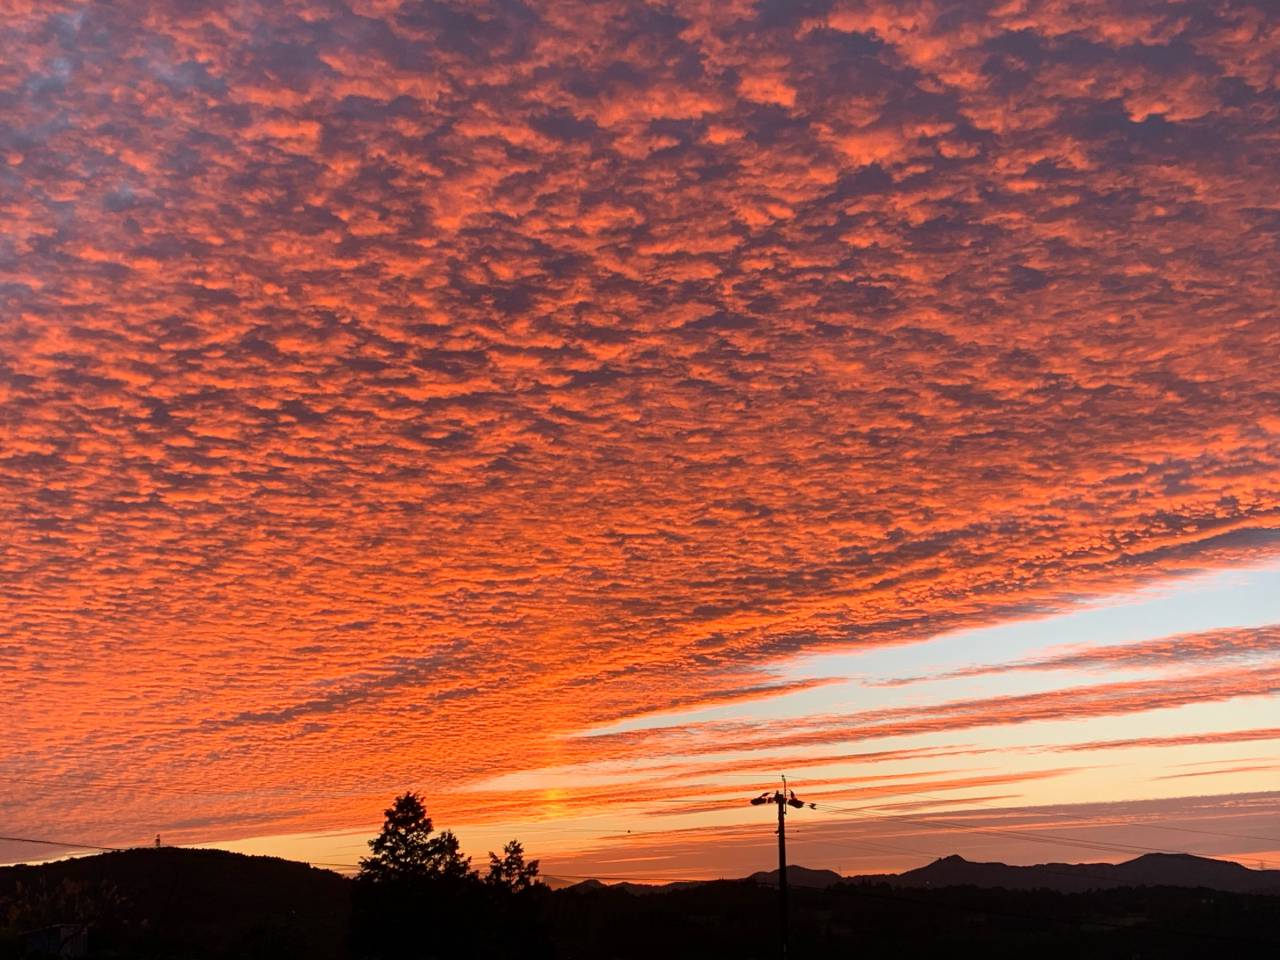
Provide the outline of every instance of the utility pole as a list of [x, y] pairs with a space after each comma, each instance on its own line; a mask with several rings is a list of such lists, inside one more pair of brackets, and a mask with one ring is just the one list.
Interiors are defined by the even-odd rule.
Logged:
[[[780, 903], [780, 922], [781, 956], [787, 958], [789, 949], [789, 915], [787, 865], [785, 839], [785, 819], [788, 807], [802, 809], [806, 804], [799, 800], [793, 791], [788, 791], [785, 775], [782, 779], [783, 789], [770, 795], [767, 791], [749, 802], [757, 806], [771, 803], [776, 805], [778, 822], [777, 828], [779, 867], [778, 872]], [[811, 809], [816, 808], [815, 804], [809, 804]]]

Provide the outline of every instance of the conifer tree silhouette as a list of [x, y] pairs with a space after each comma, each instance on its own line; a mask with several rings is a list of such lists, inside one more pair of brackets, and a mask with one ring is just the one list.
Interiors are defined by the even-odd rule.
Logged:
[[433, 824], [424, 807], [420, 796], [412, 791], [395, 798], [393, 805], [384, 812], [384, 824], [379, 834], [369, 844], [373, 855], [361, 859], [359, 879], [375, 883], [415, 879], [464, 880], [470, 873], [470, 859], [461, 855], [457, 838], [450, 830], [433, 835]]
[[525, 861], [522, 844], [514, 839], [503, 846], [503, 853], [501, 857], [491, 851], [489, 855], [490, 864], [486, 882], [496, 887], [500, 887], [517, 893], [528, 889], [538, 880], [539, 860]]
[[551, 950], [542, 916], [546, 887], [536, 883], [538, 861], [525, 861], [522, 845], [515, 839], [505, 845], [501, 856], [491, 853], [488, 874], [482, 879], [459, 850], [459, 841], [451, 831], [436, 832], [419, 793], [407, 792], [393, 799], [379, 834], [369, 842], [370, 855], [362, 859], [352, 894], [352, 913], [348, 947], [352, 957], [382, 960], [498, 960], [520, 955], [530, 960], [550, 956]]

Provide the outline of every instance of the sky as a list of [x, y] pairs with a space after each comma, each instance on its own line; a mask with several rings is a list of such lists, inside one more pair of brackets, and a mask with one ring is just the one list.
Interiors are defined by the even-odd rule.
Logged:
[[910, 2], [458, 2], [82, 3], [6, 0], [0, 35], [0, 835], [78, 843], [78, 849], [0, 840], [0, 863], [153, 840], [273, 853], [351, 869], [393, 795], [412, 788], [478, 859], [513, 835], [556, 876], [719, 877], [771, 866], [773, 824], [746, 800], [787, 778], [813, 808], [792, 817], [794, 859], [855, 873], [907, 868], [950, 853], [1013, 862], [1124, 859], [1149, 849], [1280, 863], [1280, 23], [1267, 2], [1134, 0]]

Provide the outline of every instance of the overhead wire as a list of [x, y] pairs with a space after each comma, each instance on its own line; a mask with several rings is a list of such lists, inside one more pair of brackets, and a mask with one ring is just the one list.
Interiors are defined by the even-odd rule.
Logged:
[[1119, 842], [1091, 841], [1078, 838], [1058, 836], [1035, 831], [1009, 830], [971, 825], [934, 817], [899, 814], [876, 813], [857, 808], [844, 808], [816, 803], [815, 810], [855, 816], [867, 819], [886, 821], [898, 821], [920, 825], [939, 826], [961, 831], [976, 833], [1008, 839], [1024, 840], [1103, 852], [1146, 854], [1154, 853], [1175, 854], [1185, 851], [1147, 847]]
[[[896, 814], [885, 812], [882, 805], [848, 807], [820, 802], [811, 805], [817, 810], [824, 813], [855, 817], [863, 821], [897, 822], [943, 828], [1014, 840], [1043, 843], [1101, 852], [1145, 854], [1183, 852], [1114, 841], [1099, 841], [1044, 833], [1038, 830], [1010, 829], [975, 825], [931, 815]], [[661, 830], [641, 829], [634, 833], [629, 829], [581, 828], [550, 822], [528, 824], [530, 832], [576, 832], [593, 834], [595, 840], [610, 841], [693, 834], [718, 828], [713, 825]], [[894, 844], [880, 838], [874, 840], [844, 837], [840, 841], [816, 837], [798, 837], [795, 842], [808, 845], [824, 843], [851, 848], [851, 845], [888, 852], [930, 856], [929, 852]], [[1277, 843], [1280, 839], [1258, 835], [1237, 834], [1129, 820], [1128, 825], [1238, 839], [1252, 839]], [[114, 851], [128, 848], [77, 842], [20, 837], [0, 837], [9, 842], [24, 842], [75, 849]], [[897, 796], [915, 796], [945, 804], [948, 800], [918, 792], [905, 792]], [[197, 847], [215, 844], [220, 840], [186, 841], [180, 846]], [[322, 865], [353, 869], [358, 865], [332, 862], [306, 861]], [[1038, 811], [1036, 815], [1055, 816], [1051, 811]], [[684, 800], [684, 803], [705, 804], [709, 801]], [[1070, 816], [1059, 812], [1058, 817]]]
[[[1115, 824], [1174, 832], [1192, 833], [1234, 839], [1243, 839], [1260, 840], [1273, 843], [1280, 843], [1280, 837], [1276, 837], [1215, 831], [1165, 824], [1157, 824], [1144, 820], [1139, 820], [1131, 817], [1114, 819], [1110, 822]], [[1022, 811], [1039, 816], [1077, 821], [1079, 818], [1065, 812], [1058, 812], [1038, 807], [1032, 808], [999, 808]], [[947, 804], [953, 802], [944, 798], [920, 792], [912, 792], [902, 795], [918, 797], [941, 804]], [[885, 805], [870, 804], [865, 807], [845, 809], [883, 809]]]
[[128, 848], [116, 846], [108, 846], [56, 840], [8, 836], [0, 836], [0, 841], [54, 846], [75, 849], [81, 849], [114, 852], [123, 850]]

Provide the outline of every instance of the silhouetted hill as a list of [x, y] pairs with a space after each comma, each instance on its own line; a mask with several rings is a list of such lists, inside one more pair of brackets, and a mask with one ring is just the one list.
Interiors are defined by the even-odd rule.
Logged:
[[[788, 865], [788, 886], [796, 887], [825, 888], [846, 879], [835, 871], [824, 869], [814, 869]], [[778, 882], [778, 870], [760, 871], [746, 878], [750, 881], [759, 884], [776, 886]]]
[[955, 855], [937, 860], [925, 866], [896, 876], [873, 878], [900, 887], [929, 887], [972, 886], [1018, 890], [1045, 889], [1066, 892], [1146, 886], [1167, 886], [1210, 889], [1238, 893], [1280, 893], [1280, 870], [1252, 870], [1237, 863], [1183, 854], [1164, 854], [1152, 853], [1120, 864], [1100, 863], [1071, 864], [1053, 863], [1030, 866], [1012, 866], [1001, 863], [972, 862]]
[[605, 888], [608, 885], [597, 879], [592, 878], [564, 886], [558, 888], [581, 893]]
[[[1194, 957], [1231, 945], [1265, 956], [1280, 948], [1280, 912], [1274, 897], [1227, 891], [1274, 887], [1277, 871], [1253, 871], [1232, 863], [1187, 856], [1150, 855], [1122, 864], [1048, 864], [1031, 867], [984, 864], [948, 857], [900, 876], [843, 878], [830, 871], [790, 867], [794, 956], [926, 957], [947, 954], [1049, 958]], [[91, 957], [171, 960], [365, 957], [348, 952], [352, 882], [336, 874], [283, 860], [203, 850], [141, 849], [26, 867], [0, 868], [0, 959], [23, 956], [16, 932], [71, 920], [91, 923]], [[403, 923], [416, 950], [396, 960], [524, 955], [529, 960], [544, 958], [630, 960], [724, 957], [747, 960], [777, 955], [777, 874], [764, 871], [745, 880], [650, 886], [587, 881], [562, 890], [538, 889], [517, 909], [483, 922], [437, 893], [430, 904], [390, 903], [389, 923]], [[530, 946], [505, 954], [475, 952], [484, 941]], [[439, 924], [452, 924], [453, 946], [441, 953]]]
[[111, 956], [211, 957], [215, 956], [335, 958], [341, 956], [350, 910], [350, 882], [336, 873], [279, 858], [247, 856], [224, 851], [162, 848], [120, 851], [32, 866], [0, 867], [0, 921], [16, 931], [63, 922], [89, 922], [94, 953], [109, 951]]
[[1280, 894], [1280, 870], [1253, 870], [1238, 863], [1182, 854], [1151, 853], [1116, 866], [1115, 871], [1119, 880], [1126, 885], [1154, 885], [1195, 886], [1234, 892]]

